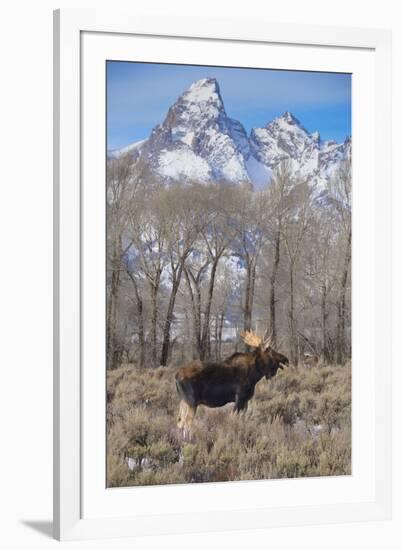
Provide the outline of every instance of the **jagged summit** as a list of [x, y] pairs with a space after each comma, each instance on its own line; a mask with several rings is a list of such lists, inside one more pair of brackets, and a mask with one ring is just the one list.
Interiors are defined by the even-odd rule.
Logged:
[[285, 131], [283, 132], [297, 133], [308, 136], [311, 134], [306, 129], [301, 123], [298, 118], [288, 111], [282, 115], [267, 123], [265, 127], [266, 129], [271, 130], [275, 129]]
[[191, 95], [198, 96], [198, 99], [204, 99], [208, 97], [208, 95], [212, 96], [216, 93], [220, 98], [220, 88], [218, 82], [215, 78], [211, 77], [206, 77], [208, 78], [203, 78], [196, 81], [184, 92], [184, 95]]
[[209, 77], [196, 80], [188, 89], [183, 92], [169, 109], [163, 122], [153, 129], [149, 138], [128, 146], [120, 151], [144, 157], [155, 178], [167, 183], [175, 181], [199, 181], [204, 182], [217, 181], [234, 183], [253, 182], [257, 188], [270, 182], [272, 170], [281, 161], [287, 158], [291, 160], [295, 173], [308, 178], [313, 185], [325, 186], [328, 179], [342, 160], [350, 155], [351, 147], [350, 138], [339, 144], [333, 141], [321, 142], [319, 132], [310, 133], [293, 113], [287, 111], [262, 127], [252, 129], [248, 136], [242, 123], [229, 117], [226, 112], [218, 81], [214, 78]]
[[197, 110], [201, 108], [203, 111], [204, 116], [219, 116], [220, 113], [225, 113], [224, 104], [220, 94], [219, 84], [215, 78], [203, 78], [193, 83], [178, 99], [174, 105], [180, 104], [184, 107], [190, 110], [191, 114], [196, 114], [192, 108], [192, 105]]
[[291, 113], [292, 112], [286, 111], [280, 118], [287, 122], [289, 124], [295, 124], [300, 125], [300, 121]]

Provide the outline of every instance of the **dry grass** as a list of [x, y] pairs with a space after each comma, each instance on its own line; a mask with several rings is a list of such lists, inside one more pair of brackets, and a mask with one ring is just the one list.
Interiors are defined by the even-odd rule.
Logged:
[[199, 406], [193, 426], [191, 441], [184, 441], [175, 426], [179, 400], [174, 383], [175, 368], [161, 368], [153, 370], [140, 370], [128, 364], [107, 373], [107, 442], [108, 446], [107, 473], [109, 487], [138, 485], [266, 479], [311, 476], [345, 475], [351, 473], [351, 364], [343, 366], [322, 366], [309, 369], [290, 367], [268, 382], [262, 379], [256, 388], [256, 393], [245, 414], [235, 415], [231, 413], [232, 404], [215, 410]]

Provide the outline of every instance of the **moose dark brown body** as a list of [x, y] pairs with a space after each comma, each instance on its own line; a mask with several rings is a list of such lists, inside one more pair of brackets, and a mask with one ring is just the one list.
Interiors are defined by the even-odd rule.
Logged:
[[248, 401], [253, 397], [256, 385], [264, 376], [268, 379], [272, 378], [280, 368], [288, 364], [288, 358], [270, 348], [269, 343], [264, 345], [261, 340], [256, 337], [249, 336], [245, 342], [256, 347], [254, 351], [246, 353], [236, 353], [231, 356], [221, 363], [212, 363], [195, 361], [181, 368], [176, 375], [176, 386], [181, 399], [178, 426], [185, 432], [190, 429], [198, 405], [204, 405], [208, 407], [220, 407], [233, 401], [235, 413], [247, 409]]

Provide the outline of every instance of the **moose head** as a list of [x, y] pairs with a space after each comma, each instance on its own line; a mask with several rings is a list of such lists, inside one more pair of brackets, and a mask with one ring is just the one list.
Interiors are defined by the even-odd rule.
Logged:
[[241, 333], [241, 336], [246, 345], [254, 349], [253, 355], [255, 356], [255, 366], [259, 371], [267, 380], [275, 376], [279, 370], [289, 365], [289, 361], [286, 356], [276, 351], [271, 347], [272, 339], [272, 334], [268, 336], [267, 331], [263, 337], [259, 337], [254, 331], [246, 331]]

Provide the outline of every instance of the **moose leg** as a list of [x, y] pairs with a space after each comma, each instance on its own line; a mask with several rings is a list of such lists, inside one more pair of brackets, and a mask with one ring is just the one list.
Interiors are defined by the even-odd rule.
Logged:
[[177, 420], [177, 426], [182, 433], [183, 438], [186, 439], [190, 436], [191, 427], [196, 411], [197, 407], [189, 404], [183, 400], [180, 400], [179, 413]]
[[195, 416], [197, 407], [195, 406], [187, 405], [186, 415], [184, 420], [183, 431], [183, 438], [186, 439], [190, 439], [191, 433], [191, 428], [194, 417]]
[[237, 395], [233, 411], [234, 413], [238, 414], [241, 412], [245, 413], [248, 407], [248, 399]]
[[187, 414], [188, 405], [187, 404], [184, 400], [181, 400], [180, 403], [179, 408], [179, 412], [177, 420], [177, 426], [179, 429], [183, 429], [185, 422]]

